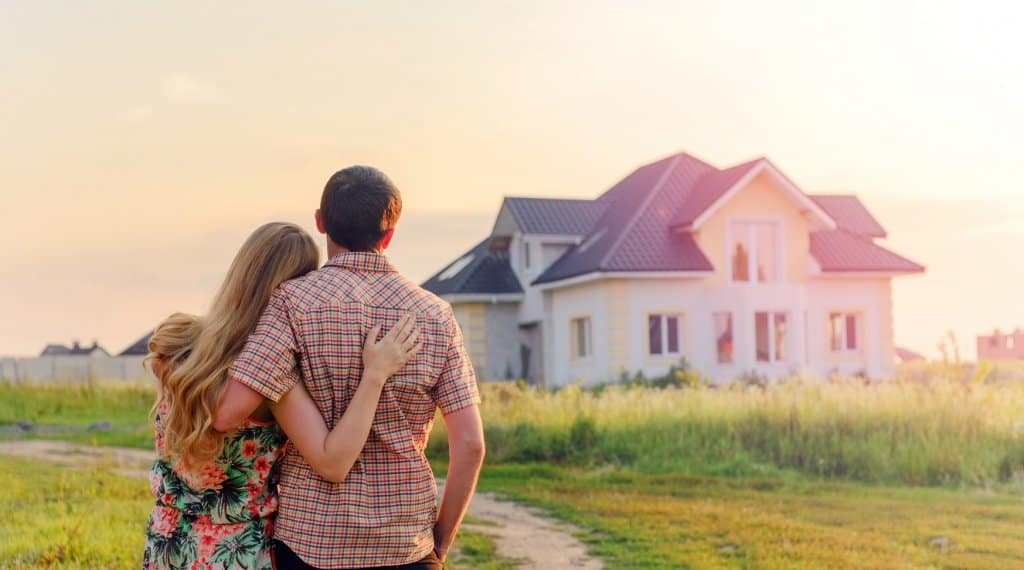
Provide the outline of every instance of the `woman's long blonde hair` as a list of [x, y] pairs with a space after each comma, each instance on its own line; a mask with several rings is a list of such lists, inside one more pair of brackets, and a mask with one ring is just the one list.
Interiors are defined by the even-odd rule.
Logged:
[[188, 469], [218, 456], [224, 437], [212, 428], [213, 418], [226, 386], [229, 367], [240, 352], [276, 288], [284, 282], [317, 269], [320, 254], [311, 237], [295, 224], [274, 222], [260, 226], [245, 242], [235, 257], [207, 315], [200, 317], [178, 313], [170, 317], [158, 326], [149, 342], [149, 360], [159, 382], [165, 411], [161, 418], [163, 426], [163, 458], [176, 461]]

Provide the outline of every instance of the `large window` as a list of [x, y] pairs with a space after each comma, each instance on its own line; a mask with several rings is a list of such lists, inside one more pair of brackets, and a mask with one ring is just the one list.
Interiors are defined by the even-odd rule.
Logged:
[[857, 313], [834, 312], [829, 314], [829, 346], [831, 352], [856, 352], [860, 350], [860, 319]]
[[656, 356], [680, 356], [682, 352], [682, 328], [683, 316], [676, 314], [650, 314], [648, 318], [648, 339], [649, 355]]
[[779, 271], [780, 233], [778, 224], [771, 222], [752, 222], [744, 221], [730, 223], [730, 256], [731, 278], [732, 282], [773, 282], [778, 280]]
[[756, 358], [757, 362], [772, 363], [785, 362], [787, 358], [787, 338], [788, 326], [786, 313], [778, 312], [756, 312], [755, 317], [755, 332]]
[[717, 353], [717, 362], [720, 364], [733, 364], [734, 338], [732, 312], [715, 312], [713, 316]]
[[591, 319], [589, 317], [573, 318], [570, 323], [571, 343], [572, 356], [577, 359], [584, 359], [589, 357], [592, 353]]

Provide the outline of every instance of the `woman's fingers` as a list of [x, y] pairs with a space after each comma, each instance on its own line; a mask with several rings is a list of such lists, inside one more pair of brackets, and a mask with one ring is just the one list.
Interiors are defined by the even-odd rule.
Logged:
[[372, 327], [368, 334], [364, 345], [364, 349], [372, 347], [376, 343], [381, 331], [382, 325], [378, 324]]
[[403, 351], [407, 353], [410, 352], [411, 348], [418, 344], [419, 334], [419, 330], [414, 330], [412, 334], [403, 342], [402, 347]]

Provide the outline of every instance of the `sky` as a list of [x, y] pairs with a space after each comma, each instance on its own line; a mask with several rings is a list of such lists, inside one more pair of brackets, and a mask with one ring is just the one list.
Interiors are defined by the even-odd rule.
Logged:
[[401, 271], [421, 281], [487, 235], [503, 196], [594, 197], [640, 165], [683, 150], [723, 167], [764, 154], [808, 193], [857, 193], [890, 232], [887, 246], [929, 267], [925, 275], [896, 280], [895, 294], [896, 343], [933, 355], [944, 332], [954, 330], [964, 356], [973, 358], [975, 334], [1024, 325], [1024, 221], [1024, 186], [1020, 173], [1024, 143], [1024, 37], [1018, 30], [1023, 8], [995, 2], [460, 2], [288, 3], [256, 2], [0, 1], [0, 355], [35, 355], [47, 342], [93, 341], [119, 352], [171, 311], [203, 312], [239, 245], [253, 228], [269, 220], [294, 221], [313, 231], [312, 216], [327, 176], [350, 163], [372, 164], [387, 172], [403, 191], [405, 210], [390, 256]]

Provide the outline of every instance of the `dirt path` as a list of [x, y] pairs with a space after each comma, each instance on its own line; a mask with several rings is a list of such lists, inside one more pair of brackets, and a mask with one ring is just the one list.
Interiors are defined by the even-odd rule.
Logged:
[[[521, 561], [520, 568], [527, 570], [553, 570], [568, 569], [601, 570], [601, 561], [587, 555], [584, 544], [573, 536], [579, 529], [552, 519], [540, 511], [505, 501], [490, 493], [476, 493], [469, 509], [469, 516], [483, 522], [479, 524], [466, 524], [467, 528], [494, 537], [496, 550], [500, 556]], [[128, 476], [146, 478], [153, 460], [152, 452], [137, 449], [87, 446], [60, 441], [36, 440], [0, 441], [0, 454], [54, 462], [69, 468], [102, 465], [110, 466], [115, 472]]]

